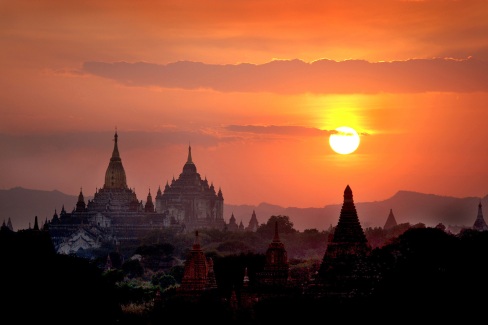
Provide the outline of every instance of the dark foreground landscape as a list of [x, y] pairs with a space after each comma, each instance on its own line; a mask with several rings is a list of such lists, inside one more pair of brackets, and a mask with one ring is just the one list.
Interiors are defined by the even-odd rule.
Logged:
[[[115, 253], [111, 269], [104, 267], [106, 260], [98, 259], [89, 260], [73, 255], [55, 254], [48, 232], [31, 229], [13, 232], [3, 227], [0, 233], [2, 323], [22, 324], [37, 323], [60, 324], [162, 324], [178, 321], [182, 323], [197, 322], [216, 324], [287, 324], [313, 320], [374, 321], [378, 323], [389, 323], [397, 321], [461, 321], [465, 323], [482, 317], [487, 305], [486, 299], [488, 266], [488, 232], [466, 229], [458, 234], [450, 234], [440, 227], [411, 226], [400, 234], [375, 247], [365, 259], [357, 260], [348, 268], [337, 268], [325, 281], [318, 281], [320, 259], [290, 258], [291, 274], [289, 285], [279, 288], [265, 288], [254, 285], [253, 280], [263, 266], [263, 254], [255, 252], [248, 246], [245, 252], [234, 248], [234, 253], [218, 254], [218, 249], [205, 254], [213, 257], [216, 287], [198, 295], [180, 296], [176, 289], [181, 279], [182, 267], [158, 268], [157, 259], [167, 261], [175, 256], [175, 247], [168, 243], [145, 244], [138, 249], [145, 257], [140, 261], [117, 261]], [[288, 247], [303, 240], [303, 233], [295, 232], [280, 236]], [[214, 232], [201, 238], [217, 237], [226, 238], [224, 234]], [[324, 233], [316, 233], [317, 237], [323, 239]]]

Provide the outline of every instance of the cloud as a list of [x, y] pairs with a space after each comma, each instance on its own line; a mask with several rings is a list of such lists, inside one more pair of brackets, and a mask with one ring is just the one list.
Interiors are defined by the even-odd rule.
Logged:
[[[0, 149], [4, 152], [9, 152], [9, 156], [22, 157], [32, 159], [33, 156], [47, 156], [51, 154], [67, 153], [75, 151], [92, 150], [103, 152], [111, 150], [114, 131], [107, 132], [82, 132], [43, 134], [16, 135], [0, 134]], [[231, 135], [224, 134], [217, 131], [213, 134], [204, 130], [163, 130], [158, 132], [126, 131], [120, 130], [118, 132], [119, 148], [123, 148], [123, 150], [146, 149], [152, 149], [175, 145], [184, 145], [189, 143], [201, 146], [215, 146], [222, 142], [232, 141], [236, 139]]]
[[306, 93], [324, 94], [377, 93], [461, 92], [469, 92], [488, 91], [488, 62], [471, 58], [463, 59], [440, 58], [385, 62], [370, 62], [362, 60], [337, 61], [322, 59], [309, 63], [299, 60], [276, 60], [263, 64], [252, 64], [246, 63], [231, 65], [206, 64], [201, 62], [181, 61], [164, 65], [141, 62], [132, 63], [124, 62], [84, 62], [82, 69], [83, 73], [94, 75], [113, 80], [128, 86], [174, 88], [191, 90], [200, 89], [209, 89], [221, 92], [265, 92], [289, 94]]
[[[187, 130], [170, 126], [154, 132], [117, 130], [120, 149], [127, 150], [135, 150], [160, 148], [168, 146], [192, 144], [198, 146], [213, 147], [223, 143], [238, 141], [248, 138], [246, 134], [256, 135], [301, 136], [328, 136], [332, 131], [300, 126], [282, 126], [272, 125], [268, 126], [248, 125], [230, 125], [222, 127], [210, 127]], [[76, 151], [92, 150], [104, 152], [112, 148], [114, 131], [106, 131], [102, 132], [81, 132], [41, 134], [28, 134], [24, 135], [0, 134], [0, 151], [9, 152], [9, 156], [16, 157], [48, 156], [52, 154], [66, 153]]]
[[331, 131], [314, 128], [299, 126], [280, 126], [272, 125], [268, 126], [250, 125], [230, 125], [226, 127], [226, 129], [233, 132], [241, 133], [264, 134], [272, 135], [309, 136], [327, 136], [334, 132], [334, 130]]

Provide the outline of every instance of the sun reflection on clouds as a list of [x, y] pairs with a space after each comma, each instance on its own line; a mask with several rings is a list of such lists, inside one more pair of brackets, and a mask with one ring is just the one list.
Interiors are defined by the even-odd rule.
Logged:
[[362, 107], [365, 97], [364, 95], [329, 95], [325, 96], [308, 96], [309, 105], [315, 118], [316, 124], [315, 126], [321, 129], [332, 130], [341, 126], [348, 126], [353, 128], [360, 133], [364, 133], [365, 119], [367, 118]]

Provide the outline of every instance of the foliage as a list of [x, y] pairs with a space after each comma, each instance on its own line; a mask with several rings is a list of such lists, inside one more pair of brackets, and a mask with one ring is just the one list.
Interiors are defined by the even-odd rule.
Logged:
[[140, 277], [144, 274], [144, 270], [142, 266], [140, 261], [137, 259], [133, 259], [126, 261], [121, 267], [124, 273], [127, 277], [132, 278]]
[[172, 245], [168, 243], [161, 243], [163, 244], [158, 244], [144, 245], [140, 246], [136, 249], [135, 254], [139, 254], [143, 256], [166, 256], [171, 255], [175, 252], [175, 247]]
[[151, 280], [151, 283], [156, 286], [159, 286], [160, 290], [163, 291], [169, 287], [177, 284], [176, 279], [171, 275], [163, 273], [165, 272], [161, 272], [154, 275], [153, 276]]
[[117, 296], [120, 304], [141, 303], [149, 302], [153, 300], [158, 286], [153, 286], [150, 282], [139, 279], [129, 279], [116, 283], [117, 292]]
[[[75, 256], [55, 254], [52, 248], [49, 236], [42, 231], [27, 230], [5, 235], [0, 233], [0, 277], [6, 284], [2, 288], [2, 309], [9, 314], [10, 321], [4, 321], [19, 324], [30, 324], [39, 323], [60, 324], [73, 323], [73, 315], [76, 315], [76, 323], [89, 323], [96, 319], [103, 324], [114, 324], [116, 319], [120, 316], [120, 309], [114, 291], [113, 284], [102, 275], [103, 271], [95, 264], [88, 260]], [[54, 301], [45, 297], [55, 297]], [[55, 312], [55, 318], [51, 311]]]
[[[395, 226], [389, 229], [384, 229], [380, 227], [371, 228], [371, 227], [366, 228], [364, 232], [369, 244], [373, 248], [383, 247], [385, 245], [390, 243], [405, 232], [412, 227], [409, 223], [403, 223]], [[426, 227], [422, 224], [417, 224], [414, 228], [423, 228]]]
[[170, 275], [178, 282], [176, 283], [181, 283], [183, 277], [184, 271], [184, 265], [179, 265], [172, 267], [166, 274]]
[[294, 226], [289, 217], [280, 215], [276, 216], [272, 215], [265, 224], [262, 224], [258, 227], [257, 232], [260, 235], [272, 239], [275, 232], [275, 228], [276, 222], [278, 225], [278, 232], [281, 236], [281, 234], [292, 234], [298, 231], [292, 226]]
[[233, 254], [237, 254], [241, 252], [246, 252], [251, 250], [249, 246], [244, 243], [240, 241], [225, 241], [217, 246], [217, 251], [222, 252], [228, 252]]

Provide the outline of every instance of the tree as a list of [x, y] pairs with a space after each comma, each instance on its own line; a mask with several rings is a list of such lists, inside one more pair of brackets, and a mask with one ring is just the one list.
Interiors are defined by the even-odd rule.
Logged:
[[122, 266], [122, 269], [126, 275], [130, 278], [140, 277], [144, 274], [144, 270], [139, 260], [135, 259], [134, 259], [126, 261]]
[[268, 219], [267, 223], [259, 226], [257, 233], [263, 236], [272, 238], [274, 234], [275, 230], [275, 223], [278, 222], [278, 230], [279, 234], [294, 234], [298, 231], [294, 228], [294, 224], [290, 220], [288, 216], [279, 215], [277, 216], [272, 216]]

